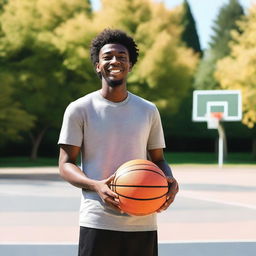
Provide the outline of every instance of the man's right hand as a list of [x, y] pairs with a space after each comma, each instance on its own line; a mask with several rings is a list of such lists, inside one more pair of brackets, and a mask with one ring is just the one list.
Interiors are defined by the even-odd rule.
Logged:
[[113, 175], [108, 178], [100, 181], [95, 181], [95, 185], [94, 186], [96, 191], [104, 203], [113, 209], [114, 209], [122, 213], [122, 211], [120, 208], [118, 199], [118, 195], [110, 189], [110, 185], [114, 178], [114, 175]]
[[114, 209], [120, 212], [122, 212], [119, 206], [118, 195], [110, 189], [110, 183], [114, 180], [114, 175], [113, 175], [106, 179], [100, 181], [91, 179], [87, 177], [83, 171], [76, 165], [76, 160], [80, 152], [81, 148], [76, 146], [70, 145], [61, 145], [60, 148], [59, 167], [61, 176], [73, 185], [80, 188], [86, 189], [97, 192], [100, 197], [105, 204]]

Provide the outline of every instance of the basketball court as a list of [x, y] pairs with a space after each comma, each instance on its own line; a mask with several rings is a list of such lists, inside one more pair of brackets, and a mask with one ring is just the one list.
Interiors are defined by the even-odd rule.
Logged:
[[[217, 165], [181, 165], [173, 166], [173, 170], [180, 184], [180, 191], [173, 206], [166, 211], [158, 215], [159, 231], [159, 256], [171, 255], [194, 256], [208, 255], [243, 256], [250, 256], [255, 255], [256, 247], [256, 166], [224, 166], [220, 169]], [[5, 256], [42, 255], [64, 256], [76, 255], [78, 236], [78, 215], [80, 199], [80, 191], [60, 179], [57, 168], [28, 168], [6, 169], [2, 168], [0, 172], [0, 254]]]

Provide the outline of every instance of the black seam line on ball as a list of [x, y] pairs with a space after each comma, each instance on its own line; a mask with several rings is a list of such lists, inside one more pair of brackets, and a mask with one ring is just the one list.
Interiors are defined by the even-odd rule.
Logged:
[[[137, 171], [147, 171], [155, 173], [165, 178], [167, 178], [165, 176], [158, 172], [153, 170], [146, 169], [142, 169], [138, 168], [139, 169], [129, 170], [128, 172], [122, 173], [115, 177], [117, 179], [122, 176], [130, 172]], [[126, 169], [125, 167], [124, 171]]]
[[160, 186], [154, 185], [156, 186], [151, 185], [153, 186], [149, 185], [121, 185], [111, 184], [111, 186], [116, 187], [132, 187], [147, 188], [168, 188], [168, 184], [166, 187], [166, 185], [164, 186]]
[[117, 193], [118, 195], [128, 199], [136, 200], [143, 201], [147, 201], [152, 200], [159, 199], [167, 195], [167, 193], [164, 194], [160, 196], [152, 198], [136, 198], [125, 196], [121, 194]]

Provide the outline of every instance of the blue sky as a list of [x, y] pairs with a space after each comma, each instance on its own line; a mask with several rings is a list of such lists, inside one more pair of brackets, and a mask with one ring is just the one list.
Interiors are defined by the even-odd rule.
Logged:
[[[188, 0], [191, 9], [196, 22], [197, 30], [199, 35], [201, 46], [203, 49], [207, 48], [209, 40], [212, 32], [211, 28], [216, 18], [220, 8], [229, 1], [227, 0]], [[154, 0], [157, 2], [164, 2], [167, 8], [172, 8], [182, 3], [184, 0]], [[254, 3], [256, 3], [256, 0], [239, 0], [240, 4], [244, 7], [245, 11]], [[94, 9], [98, 9], [100, 6], [100, 0], [91, 0]]]

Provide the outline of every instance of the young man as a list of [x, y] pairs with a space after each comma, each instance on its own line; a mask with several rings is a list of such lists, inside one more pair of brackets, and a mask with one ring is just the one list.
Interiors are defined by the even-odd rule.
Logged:
[[[153, 256], [157, 255], [157, 237], [156, 214], [145, 216], [130, 216], [119, 209], [118, 197], [109, 187], [115, 172], [120, 165], [130, 160], [137, 159], [145, 159], [149, 158], [163, 170], [167, 177], [169, 184], [168, 200], [158, 211], [166, 210], [173, 201], [178, 190], [178, 185], [172, 174], [171, 170], [164, 159], [163, 150], [165, 146], [164, 138], [159, 114], [155, 105], [127, 91], [126, 82], [128, 74], [137, 60], [138, 54], [137, 46], [133, 39], [122, 31], [106, 29], [93, 40], [91, 47], [91, 59], [96, 71], [102, 82], [102, 88], [71, 103], [67, 108], [65, 112], [59, 140], [60, 148], [59, 167], [61, 176], [76, 187], [82, 188], [82, 196], [80, 212], [80, 225], [79, 256]], [[77, 156], [81, 153], [81, 168], [76, 165]]]

